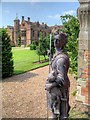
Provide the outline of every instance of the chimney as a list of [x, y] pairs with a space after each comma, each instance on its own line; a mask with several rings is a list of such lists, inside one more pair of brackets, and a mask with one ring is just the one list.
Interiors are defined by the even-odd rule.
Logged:
[[28, 22], [30, 22], [30, 17], [28, 17]]
[[44, 22], [42, 22], [42, 25], [44, 25]]
[[24, 16], [22, 16], [22, 23], [24, 20]]
[[39, 21], [37, 21], [37, 25], [39, 28]]

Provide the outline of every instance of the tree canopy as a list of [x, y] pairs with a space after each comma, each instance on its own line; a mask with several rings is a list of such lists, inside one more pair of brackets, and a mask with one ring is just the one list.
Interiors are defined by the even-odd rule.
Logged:
[[[37, 51], [36, 49], [38, 56], [39, 54], [39, 63], [40, 61], [40, 55], [43, 55], [46, 61], [46, 57], [45, 56], [47, 55], [47, 51], [50, 50], [50, 34], [48, 33], [47, 32], [46, 37], [43, 37], [42, 33], [40, 31], [39, 43], [37, 47]], [[53, 55], [55, 50], [54, 49], [54, 36], [52, 34], [51, 41], [51, 54]]]
[[66, 50], [68, 53], [70, 57], [70, 71], [75, 73], [76, 75], [77, 73], [77, 69], [78, 61], [77, 63], [78, 55], [78, 42], [79, 28], [80, 24], [79, 26], [79, 22], [77, 18], [78, 17], [75, 17], [71, 15], [64, 15], [66, 16], [61, 16], [61, 18], [64, 28], [61, 30], [67, 33], [68, 35], [68, 42], [66, 46]]

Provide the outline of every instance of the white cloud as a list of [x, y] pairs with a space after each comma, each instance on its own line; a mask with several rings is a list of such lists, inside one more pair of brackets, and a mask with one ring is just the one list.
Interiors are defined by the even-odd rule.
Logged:
[[37, 4], [37, 1], [33, 1], [35, 2], [30, 2], [31, 5], [33, 5]]
[[60, 19], [61, 14], [60, 16], [60, 14], [55, 14], [57, 15], [49, 15], [48, 18], [55, 19]]
[[69, 11], [65, 11], [60, 14], [50, 15], [49, 14], [48, 18], [55, 19], [60, 19], [60, 16], [67, 15], [65, 14], [75, 15], [76, 13], [76, 11], [72, 10], [67, 10]]
[[68, 10], [70, 11], [65, 11], [62, 13], [63, 15], [67, 14], [74, 15], [76, 14], [76, 11], [72, 10]]

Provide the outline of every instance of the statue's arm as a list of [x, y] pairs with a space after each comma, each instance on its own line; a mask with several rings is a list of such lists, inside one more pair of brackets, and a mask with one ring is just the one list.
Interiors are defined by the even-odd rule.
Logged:
[[60, 58], [59, 60], [58, 58], [56, 65], [57, 65], [56, 70], [57, 68], [57, 76], [56, 80], [57, 84], [61, 86], [65, 84], [65, 80], [67, 72], [66, 71], [65, 62], [65, 58]]
[[[66, 71], [65, 64], [65, 59], [63, 58], [59, 58], [61, 59], [58, 59], [56, 64], [57, 68], [56, 66], [57, 76], [55, 78], [55, 82], [51, 83], [47, 82], [49, 83], [46, 83], [46, 90], [49, 90], [53, 88], [54, 87], [59, 86], [57, 85], [62, 86], [65, 84]], [[51, 76], [50, 78], [52, 78]]]
[[57, 84], [55, 80], [56, 79], [54, 74], [55, 74], [53, 70], [50, 74], [49, 72], [48, 78], [46, 82], [45, 89], [46, 90], [50, 91], [52, 88], [57, 86]]

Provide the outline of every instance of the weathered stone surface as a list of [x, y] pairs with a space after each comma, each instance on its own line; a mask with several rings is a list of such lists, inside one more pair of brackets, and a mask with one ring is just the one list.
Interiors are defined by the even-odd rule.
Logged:
[[79, 46], [78, 61], [78, 74], [77, 89], [77, 95], [76, 100], [81, 102], [81, 104], [86, 105], [86, 103], [89, 107], [90, 103], [90, 0], [79, 0], [80, 4], [80, 7], [78, 9], [78, 17], [80, 24], [79, 42]]
[[[80, 24], [80, 33], [81, 31], [85, 31], [85, 32], [90, 30], [90, 2], [86, 1], [88, 2], [83, 1], [85, 2], [80, 2], [80, 8], [79, 6], [77, 13], [78, 11], [78, 17]], [[82, 35], [84, 35], [83, 33]]]
[[86, 81], [82, 80], [80, 77], [78, 80], [78, 86], [82, 86], [85, 87], [86, 85]]
[[77, 0], [81, 3], [90, 2], [90, 0]]

